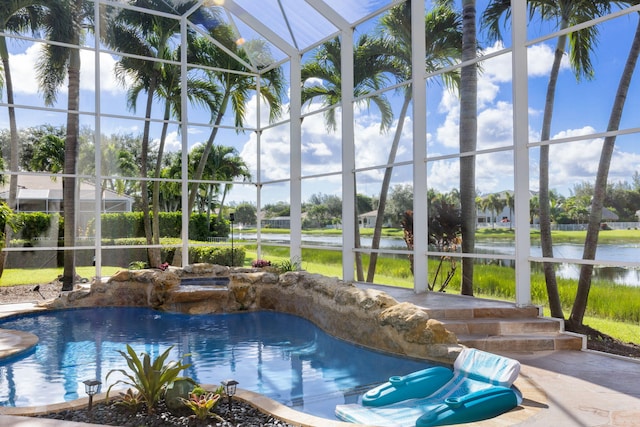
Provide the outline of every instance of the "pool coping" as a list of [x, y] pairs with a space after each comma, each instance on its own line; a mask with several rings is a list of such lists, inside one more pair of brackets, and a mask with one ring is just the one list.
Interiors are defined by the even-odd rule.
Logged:
[[[543, 389], [527, 374], [527, 367], [522, 365], [520, 373], [514, 384], [520, 391], [523, 397], [522, 403], [514, 409], [497, 417], [487, 420], [463, 424], [467, 426], [488, 427], [499, 427], [519, 424], [536, 415], [542, 409], [548, 407], [547, 396]], [[242, 401], [285, 422], [302, 427], [352, 427], [360, 425], [352, 423], [318, 417], [295, 410], [261, 394], [239, 388], [234, 398]], [[0, 359], [20, 354], [29, 350], [37, 344], [38, 339], [36, 335], [20, 331], [0, 329]], [[88, 396], [71, 401], [30, 407], [0, 407], [0, 415], [33, 416], [62, 411], [69, 409], [79, 409], [88, 406]], [[2, 304], [0, 308], [0, 318], [47, 310], [34, 304]], [[95, 395], [93, 401], [98, 402], [106, 400], [106, 392]], [[203, 385], [204, 388], [215, 388], [217, 385]]]

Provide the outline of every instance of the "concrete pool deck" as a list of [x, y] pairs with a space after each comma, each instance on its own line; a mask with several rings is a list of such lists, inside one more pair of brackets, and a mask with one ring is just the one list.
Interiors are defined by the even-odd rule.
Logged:
[[[515, 384], [523, 393], [524, 401], [518, 408], [493, 419], [464, 425], [477, 427], [530, 426], [640, 426], [640, 360], [615, 356], [586, 350], [580, 351], [555, 350], [551, 351], [519, 352], [500, 352], [505, 356], [517, 359], [522, 365], [520, 376]], [[257, 394], [242, 390], [238, 397], [294, 425], [314, 427], [347, 427], [356, 425], [314, 417], [298, 412]], [[37, 419], [11, 415], [0, 415], [0, 425], [24, 427], [39, 426], [95, 426], [95, 424], [84, 424], [44, 419]], [[18, 349], [28, 349], [34, 343], [5, 331], [0, 331], [0, 357], [10, 355]], [[467, 298], [463, 300], [439, 295], [429, 294], [430, 303], [457, 307], [461, 304], [472, 304], [483, 307], [499, 306], [509, 303]], [[0, 317], [39, 310], [35, 304], [0, 304]], [[424, 295], [415, 295], [412, 290], [394, 291], [392, 297], [402, 302], [407, 301], [420, 306], [425, 304]], [[0, 412], [25, 415], [36, 412], [49, 412], [57, 404], [42, 408], [0, 408]], [[58, 405], [87, 405], [87, 398]]]

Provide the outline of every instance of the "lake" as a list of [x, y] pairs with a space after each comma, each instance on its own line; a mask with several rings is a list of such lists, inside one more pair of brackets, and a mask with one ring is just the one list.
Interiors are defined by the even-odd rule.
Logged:
[[[596, 257], [598, 260], [609, 261], [634, 262], [640, 260], [640, 243], [636, 244], [599, 244]], [[594, 278], [631, 286], [640, 286], [640, 268], [601, 266], [597, 266], [594, 270]], [[515, 245], [514, 241], [496, 240], [481, 240], [476, 242], [476, 251], [480, 253], [506, 255], [515, 255]], [[559, 258], [576, 259], [582, 259], [583, 244], [563, 243], [554, 245], [554, 256]], [[335, 247], [342, 247], [342, 236], [308, 235], [302, 234], [302, 244]], [[566, 263], [558, 264], [557, 270], [559, 277], [574, 279], [579, 278], [580, 265]], [[289, 244], [289, 234], [283, 233], [262, 233], [261, 240], [266, 243], [274, 243]], [[380, 247], [386, 249], [407, 249], [404, 240], [400, 238], [382, 237]], [[240, 233], [235, 235], [235, 239], [253, 242], [257, 237], [255, 233]], [[542, 257], [542, 252], [539, 243], [532, 243], [531, 248], [531, 257]], [[372, 237], [361, 237], [361, 248], [371, 248]], [[539, 267], [541, 272], [541, 264], [536, 263], [531, 266], [534, 270]], [[505, 264], [510, 265], [509, 260], [505, 260]]]

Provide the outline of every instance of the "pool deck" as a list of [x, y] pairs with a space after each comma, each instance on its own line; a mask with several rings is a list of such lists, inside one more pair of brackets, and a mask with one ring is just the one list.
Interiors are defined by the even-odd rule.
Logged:
[[[522, 391], [524, 398], [522, 405], [510, 412], [490, 420], [463, 425], [481, 427], [528, 426], [594, 426], [640, 426], [640, 360], [615, 356], [587, 350], [571, 351], [501, 352], [502, 355], [516, 359], [521, 362], [521, 373], [515, 384]], [[413, 290], [373, 286], [386, 291], [400, 302], [411, 302], [422, 307], [456, 308], [513, 306], [512, 303], [434, 293], [415, 294]], [[295, 411], [272, 400], [248, 391], [240, 390], [237, 397], [265, 410], [294, 425], [313, 427], [352, 427], [356, 425], [318, 418]], [[0, 415], [0, 425], [24, 427], [40, 426], [49, 427], [96, 426], [95, 424], [85, 424], [10, 415]], [[29, 334], [17, 335], [0, 330], [0, 357], [12, 355], [17, 351], [26, 350], [34, 344]], [[31, 312], [38, 309], [34, 304], [0, 304], [0, 317], [23, 312]], [[25, 414], [52, 409], [47, 408], [0, 408], [0, 411]], [[61, 405], [87, 405], [86, 398]]]

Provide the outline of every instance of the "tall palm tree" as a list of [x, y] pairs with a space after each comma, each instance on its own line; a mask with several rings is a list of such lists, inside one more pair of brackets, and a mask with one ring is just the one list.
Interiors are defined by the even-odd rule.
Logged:
[[[550, 73], [546, 95], [541, 134], [541, 142], [550, 140], [551, 124], [557, 83], [561, 61], [565, 53], [567, 42], [570, 44], [569, 61], [577, 79], [593, 77], [593, 70], [590, 58], [590, 54], [595, 46], [598, 31], [596, 27], [589, 27], [585, 29], [558, 36], [554, 59]], [[529, 0], [530, 17], [539, 16], [543, 19], [557, 23], [559, 30], [588, 21], [609, 11], [612, 2], [605, 0], [561, 0], [557, 1], [537, 0]], [[553, 250], [551, 234], [551, 221], [549, 191], [549, 144], [540, 145], [539, 180], [539, 206], [541, 245], [543, 258], [553, 258]], [[500, 20], [502, 16], [510, 16], [511, 0], [492, 0], [483, 14], [483, 23], [489, 31], [489, 35], [496, 39], [500, 39]], [[551, 314], [553, 317], [564, 318], [559, 296], [554, 264], [544, 261], [543, 266]]]
[[[583, 259], [594, 260], [596, 252], [608, 177], [616, 136], [614, 135], [605, 137], [599, 163], [591, 206], [589, 221], [583, 254]], [[610, 115], [607, 131], [618, 131], [623, 110], [633, 74], [635, 70], [640, 52], [640, 16], [639, 18], [635, 34], [618, 87]], [[593, 264], [583, 264], [581, 267], [576, 296], [568, 322], [574, 328], [582, 325], [587, 305], [593, 271]], [[632, 4], [639, 4], [635, 0]]]
[[[190, 45], [189, 62], [210, 67], [215, 67], [222, 70], [230, 70], [236, 72], [203, 70], [212, 84], [218, 85], [221, 94], [217, 111], [213, 112], [212, 125], [212, 130], [205, 144], [203, 153], [194, 173], [193, 179], [197, 181], [201, 180], [220, 125], [229, 107], [233, 110], [235, 126], [240, 129], [243, 125], [246, 111], [245, 106], [251, 92], [259, 90], [259, 98], [268, 102], [270, 122], [274, 120], [280, 116], [284, 89], [284, 78], [281, 68], [274, 68], [258, 76], [248, 75], [251, 71], [237, 59], [229, 55], [227, 51], [232, 52], [247, 63], [251, 62], [246, 50], [235, 42], [239, 40], [232, 27], [225, 25], [217, 25], [209, 30], [210, 36], [225, 47], [227, 52], [205, 38], [196, 38]], [[198, 191], [199, 183], [194, 182], [189, 193], [188, 212], [192, 211]], [[269, 56], [267, 46], [256, 41], [249, 43], [251, 49], [263, 56]]]
[[[135, 110], [135, 94], [146, 91], [145, 120], [142, 139], [140, 177], [141, 175], [141, 196], [144, 228], [147, 245], [154, 244], [147, 179], [149, 172], [147, 168], [147, 159], [149, 154], [151, 117], [154, 98], [159, 87], [166, 67], [165, 63], [153, 61], [152, 59], [174, 60], [171, 54], [172, 37], [180, 32], [180, 21], [162, 16], [142, 13], [128, 9], [122, 9], [110, 23], [106, 35], [106, 42], [116, 50], [137, 55], [137, 57], [124, 56], [118, 61], [116, 72], [123, 82], [127, 76], [133, 78], [134, 85], [129, 95], [128, 107]], [[161, 0], [134, 0], [133, 5], [162, 12], [179, 14], [187, 12], [196, 4], [195, 0], [171, 4]], [[160, 250], [156, 248], [148, 248], [149, 265], [157, 265], [161, 264]], [[144, 61], [138, 57], [150, 58]], [[203, 8], [198, 13], [205, 13]]]
[[[67, 78], [67, 117], [65, 146], [63, 188], [64, 234], [64, 245], [69, 248], [75, 245], [76, 227], [76, 166], [78, 154], [79, 120], [80, 56], [79, 48], [70, 48], [65, 46], [46, 44], [37, 66], [38, 76], [45, 103], [50, 106], [55, 104], [58, 90]], [[52, 0], [47, 3], [47, 12], [44, 16], [42, 24], [48, 39], [65, 42], [72, 46], [79, 46], [85, 18], [93, 14], [85, 8], [94, 6], [86, 5], [83, 0]], [[73, 289], [75, 278], [75, 252], [70, 249], [64, 251], [63, 291], [69, 291]]]
[[[341, 40], [337, 38], [322, 44], [316, 51], [312, 60], [303, 64], [301, 71], [302, 89], [302, 106], [318, 99], [326, 106], [338, 105], [342, 99], [341, 72]], [[359, 38], [354, 49], [354, 96], [367, 105], [373, 102], [381, 113], [380, 131], [385, 132], [389, 127], [393, 119], [392, 107], [385, 95], [377, 92], [387, 83], [383, 73], [388, 67], [388, 61], [370, 49], [371, 42], [369, 36], [365, 34]], [[328, 131], [336, 131], [336, 125], [335, 108], [330, 108], [324, 111], [325, 123]], [[359, 251], [356, 255], [356, 273], [358, 281], [364, 281], [364, 276], [361, 257]], [[359, 224], [355, 226], [356, 247], [360, 246]], [[354, 221], [358, 224], [357, 220], [360, 210], [356, 209]], [[323, 84], [306, 84], [320, 80]], [[373, 96], [365, 96], [372, 92]]]
[[[159, 220], [160, 198], [160, 178], [162, 171], [164, 149], [171, 117], [180, 118], [181, 112], [181, 91], [182, 85], [180, 67], [176, 65], [163, 64], [161, 73], [156, 90], [157, 97], [164, 101], [164, 111], [163, 122], [157, 154], [152, 191], [152, 241], [154, 245], [158, 245], [160, 236]], [[187, 97], [193, 104], [205, 106], [211, 111], [215, 111], [218, 103], [217, 88], [206, 80], [189, 75], [186, 83]], [[129, 104], [135, 108], [138, 95], [144, 88], [144, 83], [138, 82], [129, 89]], [[172, 52], [167, 48], [169, 58], [177, 62], [180, 57], [180, 49], [176, 49]]]
[[[2, 63], [0, 78], [0, 94], [3, 86], [6, 86], [6, 92], [8, 108], [10, 135], [10, 145], [9, 170], [13, 172], [9, 179], [9, 196], [7, 200], [9, 209], [15, 210], [18, 184], [18, 177], [15, 173], [19, 168], [19, 147], [18, 134], [14, 103], [14, 93], [9, 54], [5, 36], [0, 36], [0, 56]], [[0, 32], [21, 32], [28, 29], [35, 32], [40, 22], [42, 9], [38, 4], [38, 0], [5, 0], [0, 5]], [[4, 232], [5, 246], [8, 246], [12, 236], [12, 228], [6, 223]], [[0, 251], [0, 278], [3, 273], [6, 260], [7, 252]]]
[[[393, 8], [380, 19], [378, 30], [379, 37], [371, 41], [370, 49], [388, 60], [390, 68], [385, 71], [393, 75], [397, 82], [405, 82], [411, 79], [411, 6], [408, 1]], [[437, 6], [425, 15], [426, 43], [425, 67], [429, 71], [434, 71], [454, 64], [460, 57], [462, 42], [461, 23], [459, 15], [446, 6]], [[393, 168], [390, 166], [386, 168], [382, 182], [374, 232], [371, 246], [374, 250], [379, 248], [386, 204]], [[395, 159], [407, 112], [412, 99], [411, 88], [408, 84], [403, 90], [403, 100], [387, 162], [388, 166], [395, 163]], [[377, 252], [371, 252], [366, 282], [373, 282], [377, 260]], [[458, 75], [454, 73], [447, 73], [442, 76], [443, 83], [450, 87], [455, 87], [458, 82]]]

